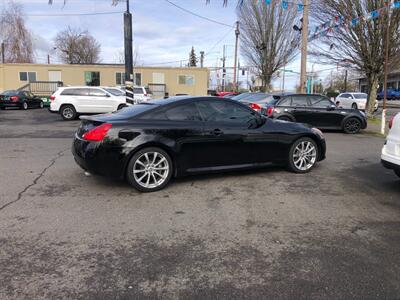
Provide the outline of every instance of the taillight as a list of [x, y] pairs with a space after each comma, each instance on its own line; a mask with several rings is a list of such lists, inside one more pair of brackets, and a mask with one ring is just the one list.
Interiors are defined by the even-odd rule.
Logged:
[[83, 134], [83, 139], [90, 141], [94, 141], [99, 142], [97, 141], [102, 141], [112, 126], [112, 124], [106, 123], [96, 127], [93, 129]]
[[261, 106], [255, 103], [251, 103], [249, 104], [250, 108], [252, 108], [254, 110], [261, 110]]
[[268, 107], [267, 111], [267, 115], [270, 116], [274, 115], [273, 114], [274, 108], [272, 107]]
[[50, 95], [50, 99], [49, 97], [50, 101], [55, 101], [56, 97], [52, 95], [51, 97]]
[[146, 97], [147, 97], [147, 93], [143, 95], [145, 96]]
[[390, 119], [389, 124], [389, 129], [391, 129], [393, 125], [394, 117], [393, 115]]
[[17, 96], [11, 96], [10, 99], [12, 101], [18, 101], [19, 99], [19, 97]]

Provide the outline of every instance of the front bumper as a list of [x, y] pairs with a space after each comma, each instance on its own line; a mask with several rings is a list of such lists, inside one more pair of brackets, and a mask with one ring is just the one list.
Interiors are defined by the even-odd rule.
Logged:
[[123, 152], [121, 147], [111, 146], [104, 145], [102, 142], [92, 142], [84, 140], [75, 135], [72, 146], [72, 153], [77, 164], [83, 169], [91, 173], [109, 177], [120, 178], [124, 178], [125, 168], [127, 157]]

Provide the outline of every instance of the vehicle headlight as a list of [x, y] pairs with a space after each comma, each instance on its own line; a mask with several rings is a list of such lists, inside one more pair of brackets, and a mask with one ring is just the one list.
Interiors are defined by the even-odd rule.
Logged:
[[322, 131], [317, 128], [311, 128], [311, 131], [316, 134], [322, 139], [324, 139], [324, 135], [323, 135]]

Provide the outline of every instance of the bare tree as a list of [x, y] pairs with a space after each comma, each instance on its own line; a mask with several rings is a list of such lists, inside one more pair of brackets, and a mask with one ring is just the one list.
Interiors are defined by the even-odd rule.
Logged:
[[21, 5], [10, 1], [1, 13], [0, 18], [0, 40], [2, 40], [4, 44], [4, 57], [6, 63], [33, 63], [33, 47], [31, 34], [30, 34], [25, 25], [23, 14], [23, 10]]
[[64, 63], [73, 64], [87, 64], [96, 63], [100, 61], [100, 52], [101, 46], [96, 40], [87, 30], [83, 31], [79, 29], [73, 29], [69, 27], [67, 29], [62, 31], [58, 33], [55, 39], [55, 47], [60, 58]]
[[[313, 17], [323, 23], [333, 20], [336, 20], [333, 27], [328, 27], [325, 34], [321, 34], [318, 40], [320, 46], [311, 47], [311, 53], [316, 56], [322, 61], [337, 64], [349, 64], [366, 76], [369, 88], [368, 95], [368, 106], [367, 113], [372, 114], [379, 82], [383, 75], [385, 39], [387, 25], [389, 22], [389, 37], [390, 35], [389, 48], [390, 66], [395, 68], [399, 60], [400, 48], [400, 37], [399, 33], [400, 15], [399, 10], [394, 10], [389, 15], [387, 9], [380, 9], [385, 6], [384, 0], [356, 0], [352, 1], [344, 0], [319, 0], [314, 3], [312, 11]], [[370, 11], [376, 11], [376, 17], [365, 20]]]
[[249, 65], [255, 67], [256, 74], [260, 77], [264, 91], [269, 90], [274, 73], [279, 69], [293, 60], [297, 52], [300, 36], [298, 32], [292, 29], [296, 20], [297, 9], [284, 9], [280, 3], [273, 1], [268, 5], [254, 1], [245, 1], [237, 8], [238, 17], [241, 28], [241, 33], [240, 37], [241, 43], [241, 53], [244, 57]]

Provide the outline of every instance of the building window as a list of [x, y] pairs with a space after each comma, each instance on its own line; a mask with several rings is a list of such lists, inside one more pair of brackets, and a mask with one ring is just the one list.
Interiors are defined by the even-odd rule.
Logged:
[[85, 84], [88, 86], [100, 86], [100, 72], [85, 71]]
[[142, 74], [140, 73], [135, 73], [135, 80], [134, 85], [139, 86], [143, 85], [142, 84]]
[[123, 72], [117, 72], [116, 75], [116, 85], [124, 85], [125, 83], [125, 73]]
[[36, 81], [36, 72], [19, 72], [19, 77], [20, 81], [30, 81], [28, 82]]
[[194, 76], [192, 75], [179, 75], [178, 78], [178, 83], [181, 85], [188, 85], [190, 86], [194, 84]]

